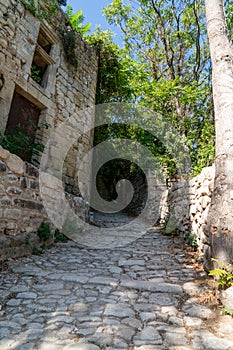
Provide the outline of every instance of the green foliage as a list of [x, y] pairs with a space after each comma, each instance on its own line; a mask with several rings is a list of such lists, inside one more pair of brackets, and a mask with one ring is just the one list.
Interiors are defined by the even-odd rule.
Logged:
[[[151, 108], [162, 115], [180, 134], [191, 154], [192, 165], [197, 174], [203, 167], [209, 165], [214, 156], [214, 131], [210, 122], [213, 107], [210, 99], [211, 91], [210, 60], [205, 21], [205, 11], [204, 4], [199, 0], [190, 3], [184, 0], [175, 1], [171, 0], [161, 0], [157, 2], [153, 0], [137, 0], [133, 3], [127, 0], [114, 0], [103, 10], [108, 22], [118, 25], [124, 35], [125, 43], [124, 54], [134, 58], [127, 62], [130, 74], [129, 85], [132, 100], [136, 97], [137, 104]], [[169, 155], [165, 153], [160, 160], [168, 169], [168, 173], [173, 173], [175, 169]]]
[[37, 10], [36, 5], [34, 0], [20, 0], [21, 2], [27, 9], [28, 10], [35, 16], [37, 15]]
[[132, 60], [123, 49], [120, 49], [117, 45], [113, 43], [113, 34], [109, 30], [101, 31], [98, 26], [92, 35], [85, 38], [90, 45], [96, 48], [98, 55], [98, 74], [96, 94], [96, 104], [112, 102], [127, 102], [132, 101], [132, 90], [130, 86], [130, 82], [132, 77], [131, 70], [131, 66]]
[[104, 9], [104, 13], [109, 23], [114, 23], [118, 25], [124, 34], [125, 42], [128, 48], [132, 54], [136, 54], [142, 63], [149, 64], [149, 70], [152, 71], [156, 80], [162, 77], [173, 81], [177, 77], [181, 77], [183, 81], [189, 82], [191, 74], [198, 81], [203, 74], [202, 80], [207, 73], [203, 71], [207, 59], [209, 61], [205, 21], [205, 9], [204, 5], [201, 1], [189, 2], [182, 0], [162, 0], [158, 1], [150, 0], [136, 0], [133, 5], [130, 0], [114, 0]]
[[43, 243], [47, 241], [51, 238], [51, 233], [50, 224], [46, 222], [42, 222], [39, 227], [37, 231], [37, 234], [40, 240], [40, 242], [44, 242]]
[[68, 238], [62, 233], [58, 230], [56, 230], [54, 236], [54, 242], [57, 243], [66, 243], [68, 242]]
[[[34, 135], [29, 135], [26, 131], [21, 128], [20, 123], [10, 130], [6, 130], [4, 135], [0, 133], [0, 145], [6, 149], [10, 152], [19, 156], [25, 160], [30, 161], [32, 156], [33, 152], [43, 152], [45, 146], [41, 143], [36, 143], [34, 140]], [[28, 121], [28, 124], [34, 126], [35, 131], [44, 130], [42, 129], [47, 129], [51, 126], [47, 122], [43, 123], [39, 126], [35, 126], [32, 121]]]
[[193, 159], [193, 175], [195, 176], [199, 174], [203, 168], [207, 166], [211, 166], [214, 162], [215, 156], [215, 127], [213, 123], [212, 124], [208, 118], [202, 125], [199, 129], [200, 134], [197, 145], [193, 151], [191, 155]]
[[78, 64], [78, 60], [76, 50], [76, 31], [73, 29], [71, 29], [67, 31], [60, 29], [59, 31], [63, 46], [65, 54], [67, 61], [71, 64], [76, 68]]
[[38, 66], [33, 62], [31, 68], [31, 78], [36, 82], [39, 84], [41, 84], [43, 76], [43, 72], [42, 68]]
[[30, 245], [30, 241], [29, 238], [26, 238], [25, 241], [25, 245], [29, 246]]
[[196, 234], [192, 233], [189, 233], [186, 237], [186, 238], [188, 245], [192, 247], [194, 251], [197, 251], [198, 246], [197, 242], [197, 238]]
[[68, 5], [65, 11], [70, 23], [71, 27], [70, 29], [66, 30], [60, 28], [59, 32], [63, 45], [65, 54], [67, 61], [73, 65], [75, 67], [77, 67], [78, 63], [78, 59], [76, 51], [77, 46], [76, 48], [77, 33], [79, 33], [83, 38], [89, 32], [91, 25], [91, 23], [85, 24], [86, 25], [83, 24], [84, 18], [82, 10], [80, 10], [76, 13], [74, 15], [73, 10], [71, 5]]
[[224, 1], [224, 5], [226, 16], [226, 20], [228, 28], [228, 30], [229, 40], [233, 40], [232, 26], [233, 22], [233, 4], [231, 0], [226, 0]]
[[44, 3], [44, 6], [41, 6], [41, 0], [38, 0], [37, 5], [35, 1], [36, 0], [20, 0], [21, 2], [25, 7], [28, 10], [36, 17], [39, 19], [44, 19], [50, 22], [55, 15], [59, 7], [58, 5], [58, 1], [56, 0], [51, 0]]
[[233, 309], [231, 308], [227, 308], [225, 307], [221, 309], [222, 314], [227, 315], [231, 315], [229, 316], [233, 317]]
[[0, 143], [2, 147], [15, 154], [21, 156], [22, 159], [28, 159], [31, 157], [33, 148], [32, 142], [31, 144], [32, 139], [26, 132], [21, 129], [20, 125], [16, 125], [13, 129], [14, 134], [9, 133], [8, 129], [7, 131], [6, 129], [5, 134], [0, 134]]
[[[146, 147], [150, 152], [150, 156], [140, 159], [140, 164], [146, 168], [150, 164], [152, 171], [152, 164], [154, 164], [154, 158], [156, 158], [157, 162], [160, 166], [161, 172], [167, 176], [170, 174], [165, 167], [168, 163], [170, 165], [169, 170], [170, 172], [172, 168], [174, 173], [176, 170], [176, 165], [174, 160], [169, 152], [161, 141], [153, 135], [133, 124], [123, 124], [114, 123], [107, 125], [103, 125], [95, 129], [95, 133], [94, 146], [108, 139], [112, 139], [113, 140], [117, 138], [135, 141]], [[100, 170], [98, 173], [98, 177], [100, 177], [105, 184], [105, 187], [109, 189], [109, 193], [113, 193], [113, 198], [116, 198], [116, 194], [115, 187], [118, 181], [125, 178], [129, 180], [132, 184], [137, 175], [142, 176], [142, 171], [135, 163], [121, 159], [117, 159], [106, 163]], [[135, 154], [135, 144], [133, 144], [131, 149], [128, 144], [128, 152], [132, 151], [132, 155]], [[94, 162], [98, 162], [98, 158], [95, 156]]]
[[89, 31], [92, 24], [91, 23], [83, 24], [84, 19], [85, 19], [83, 15], [83, 11], [81, 10], [74, 14], [73, 11], [72, 6], [70, 5], [68, 5], [66, 9], [66, 14], [71, 24], [72, 28], [83, 36], [85, 36]]
[[33, 247], [32, 252], [33, 255], [40, 255], [44, 253], [44, 250], [41, 248]]
[[216, 276], [217, 278], [217, 284], [219, 289], [225, 289], [231, 286], [233, 286], [233, 269], [231, 264], [226, 265], [221, 261], [218, 259], [212, 258], [211, 260], [217, 263], [219, 267], [210, 271], [209, 274], [211, 276]]
[[[118, 25], [124, 35], [125, 47], [120, 49], [113, 41], [113, 35], [108, 31], [102, 32], [98, 27], [94, 34], [86, 38], [89, 43], [96, 48], [99, 55], [98, 76], [96, 98], [96, 104], [112, 102], [134, 102], [138, 105], [151, 109], [163, 116], [163, 120], [177, 131], [191, 157], [193, 173], [198, 174], [204, 166], [211, 165], [214, 159], [214, 127], [211, 121], [212, 113], [210, 61], [205, 23], [205, 11], [204, 6], [200, 0], [190, 3], [184, 0], [172, 1], [137, 0], [133, 3], [127, 0], [113, 0], [103, 11], [109, 22]], [[164, 174], [167, 178], [177, 172], [177, 161], [160, 141], [144, 130], [139, 129], [133, 125], [126, 126], [106, 125], [95, 130], [95, 145], [107, 139], [124, 138], [135, 140], [145, 146], [154, 155]], [[130, 177], [139, 170], [131, 164], [123, 166], [123, 162], [118, 160], [115, 164], [109, 162], [103, 171], [108, 186], [112, 186], [119, 178], [120, 169]], [[163, 138], [169, 140], [169, 130]]]

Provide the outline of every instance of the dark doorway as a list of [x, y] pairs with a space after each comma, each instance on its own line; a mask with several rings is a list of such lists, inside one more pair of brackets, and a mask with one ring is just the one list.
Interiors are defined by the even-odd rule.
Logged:
[[7, 124], [5, 134], [12, 142], [12, 147], [15, 148], [11, 151], [16, 154], [26, 161], [30, 161], [32, 156], [33, 146], [39, 118], [41, 111], [39, 108], [27, 99], [15, 91], [14, 94], [11, 106]]

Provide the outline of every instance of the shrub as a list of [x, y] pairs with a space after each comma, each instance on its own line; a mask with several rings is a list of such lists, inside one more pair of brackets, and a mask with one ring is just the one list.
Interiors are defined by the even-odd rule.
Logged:
[[54, 242], [57, 243], [61, 242], [62, 243], [66, 243], [68, 242], [68, 238], [62, 233], [58, 230], [56, 230], [54, 236]]
[[40, 240], [40, 242], [44, 242], [48, 241], [51, 237], [51, 233], [50, 224], [46, 222], [42, 222], [37, 231], [37, 234]]

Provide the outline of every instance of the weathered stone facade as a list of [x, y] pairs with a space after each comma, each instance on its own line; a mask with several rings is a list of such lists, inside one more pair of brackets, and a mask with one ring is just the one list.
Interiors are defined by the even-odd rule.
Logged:
[[[38, 236], [35, 233], [41, 222], [50, 222], [45, 210], [40, 192], [39, 183], [39, 172], [37, 168], [31, 164], [24, 162], [17, 156], [4, 149], [0, 145], [0, 214], [1, 218], [0, 225], [0, 262], [10, 256], [19, 256], [31, 253], [32, 249], [40, 244]], [[71, 194], [66, 194], [66, 200], [74, 211], [82, 220], [86, 221], [88, 213], [88, 204], [80, 197], [76, 197]], [[65, 208], [60, 208], [54, 204], [54, 210], [60, 210], [60, 216]], [[44, 189], [47, 193], [51, 190], [49, 181], [45, 184], [49, 187]], [[51, 225], [52, 231], [54, 231], [53, 225]]]
[[[94, 107], [97, 72], [97, 58], [95, 50], [88, 46], [77, 33], [75, 54], [77, 58], [77, 68], [67, 61], [59, 32], [60, 28], [66, 28], [66, 17], [59, 8], [53, 21], [54, 25], [50, 25], [44, 20], [39, 20], [28, 11], [18, 0], [0, 0], [1, 28], [0, 49], [0, 74], [2, 83], [0, 94], [0, 131], [4, 132], [8, 121], [15, 92], [37, 107], [40, 111], [38, 123], [40, 124], [46, 121], [51, 127], [47, 130], [38, 131], [36, 137], [44, 144], [57, 125], [62, 122], [72, 117], [78, 118], [78, 127], [77, 132], [82, 136], [82, 140], [74, 148], [67, 156], [64, 168], [64, 174], [66, 185], [75, 185], [76, 169], [75, 164], [80, 152], [90, 147], [91, 141], [90, 133], [85, 136], [84, 129], [89, 130], [93, 124], [93, 113], [81, 113], [88, 108], [93, 111]], [[41, 63], [44, 59], [46, 67], [40, 84], [31, 78], [32, 66], [39, 58]], [[41, 37], [46, 39], [50, 46], [48, 53], [39, 45], [43, 45]], [[59, 155], [53, 150], [55, 157]]]
[[180, 232], [185, 235], [188, 235], [193, 232], [197, 237], [197, 241], [198, 247], [202, 254], [205, 256], [210, 244], [209, 240], [205, 232], [205, 224], [206, 226], [214, 185], [215, 168], [212, 166], [203, 169], [200, 175], [197, 176], [190, 180], [174, 181], [170, 183], [170, 188], [168, 192], [168, 206], [171, 220], [173, 221], [173, 226]]
[[[44, 20], [40, 20], [29, 11], [17, 0], [0, 0], [0, 21], [1, 25], [0, 44], [0, 132], [4, 133], [8, 125], [27, 122], [31, 112], [37, 114], [34, 120], [39, 126], [45, 122], [49, 124], [49, 128], [35, 131], [35, 139], [45, 145], [57, 126], [71, 118], [75, 119], [75, 129], [78, 140], [68, 151], [63, 166], [63, 180], [68, 191], [80, 197], [80, 190], [88, 199], [89, 187], [89, 166], [80, 167], [80, 156], [87, 153], [92, 145], [93, 134], [91, 130], [94, 123], [95, 94], [97, 74], [97, 58], [96, 51], [92, 48], [76, 33], [75, 38], [75, 55], [77, 59], [77, 66], [68, 62], [60, 34], [60, 30], [70, 31], [66, 17], [59, 7], [50, 24]], [[7, 234], [27, 234], [36, 229], [41, 221], [46, 218], [39, 192], [37, 173], [34, 167], [33, 176], [30, 172], [31, 167], [15, 156], [2, 149], [0, 155], [1, 163], [1, 221], [0, 230], [2, 239], [8, 241]], [[60, 157], [59, 150], [54, 143], [50, 150], [50, 159], [56, 159], [59, 164]], [[33, 66], [39, 67], [40, 78], [36, 82], [33, 76]], [[69, 135], [64, 134], [54, 140], [58, 143], [70, 138]], [[36, 165], [40, 160], [40, 155], [34, 154], [32, 160]], [[22, 116], [24, 110], [28, 111], [27, 116]], [[84, 212], [87, 208], [84, 200]]]
[[[39, 174], [38, 169], [29, 163], [25, 163], [18, 157], [12, 154], [0, 147], [0, 199], [1, 206], [0, 211], [1, 215], [0, 234], [0, 241], [1, 245], [0, 252], [1, 260], [4, 260], [5, 257], [22, 255], [31, 251], [31, 245], [38, 245], [38, 237], [34, 233], [41, 222], [47, 219], [46, 214], [41, 201], [39, 190], [39, 184], [38, 180]], [[30, 244], [30, 245], [26, 245], [27, 240]]]

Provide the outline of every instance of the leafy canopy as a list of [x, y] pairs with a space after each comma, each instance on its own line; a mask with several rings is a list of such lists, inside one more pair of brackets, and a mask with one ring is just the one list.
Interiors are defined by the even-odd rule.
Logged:
[[[183, 0], [176, 1], [172, 0], [135, 0], [134, 2], [126, 0], [113, 0], [103, 11], [110, 24], [114, 23], [118, 25], [124, 35], [124, 41], [125, 45], [122, 52], [126, 56], [132, 58], [127, 63], [130, 74], [129, 86], [132, 101], [154, 110], [159, 113], [178, 130], [188, 149], [191, 156], [193, 168], [197, 174], [203, 166], [208, 165], [214, 159], [214, 129], [213, 108], [211, 98], [211, 84], [210, 61], [205, 23], [205, 10], [202, 1], [198, 0], [190, 2]], [[170, 167], [169, 155], [164, 154], [164, 166], [173, 172], [175, 167]], [[150, 147], [157, 153], [154, 141]], [[105, 101], [109, 98], [105, 92]]]

